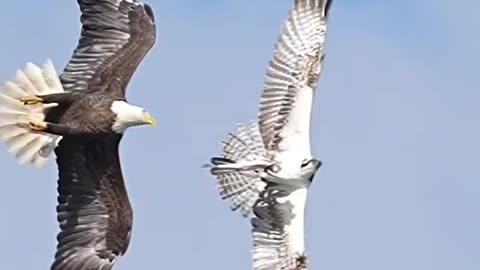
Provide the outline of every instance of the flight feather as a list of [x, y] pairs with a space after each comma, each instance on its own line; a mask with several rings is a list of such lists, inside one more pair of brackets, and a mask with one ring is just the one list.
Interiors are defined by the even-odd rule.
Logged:
[[332, 0], [296, 0], [282, 28], [281, 34], [276, 44], [265, 78], [264, 88], [261, 98], [258, 119], [262, 136], [267, 150], [272, 151], [289, 151], [294, 147], [304, 155], [309, 155], [310, 151], [309, 138], [310, 118], [313, 95], [321, 70], [324, 57], [324, 47], [327, 24], [327, 16]]

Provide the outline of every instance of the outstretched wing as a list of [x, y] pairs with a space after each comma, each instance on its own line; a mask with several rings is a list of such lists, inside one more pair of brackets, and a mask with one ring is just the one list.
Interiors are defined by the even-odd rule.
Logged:
[[58, 204], [57, 209], [59, 225], [61, 230], [57, 237], [58, 243], [54, 261], [50, 270], [73, 270], [96, 269], [107, 270], [112, 268], [119, 256], [125, 253], [129, 244], [132, 225], [132, 212], [123, 180], [118, 157], [118, 145], [120, 137], [116, 139], [109, 138], [98, 142], [84, 142], [79, 139], [65, 138], [60, 142], [59, 147], [55, 150], [59, 172], [58, 189]]
[[83, 91], [94, 92], [103, 91], [123, 99], [129, 81], [141, 61], [154, 44], [156, 37], [156, 30], [153, 12], [149, 5], [143, 4], [136, 0], [77, 0], [81, 10], [82, 31], [79, 42], [70, 61], [65, 68], [61, 78], [63, 86], [66, 91]]
[[306, 195], [306, 189], [299, 189], [294, 191], [282, 189], [280, 185], [270, 184], [261, 194], [253, 209], [254, 216], [251, 220], [252, 227], [253, 253], [253, 265], [254, 270], [295, 270], [306, 269], [306, 259], [304, 247], [304, 234], [303, 221], [304, 217], [303, 213], [305, 205]]
[[290, 151], [294, 149], [305, 155], [309, 155], [310, 151], [309, 139], [311, 108], [313, 100], [313, 94], [321, 71], [325, 38], [327, 26], [327, 17], [329, 9], [333, 0], [295, 0], [294, 6], [289, 13], [287, 20], [284, 24], [266, 75], [264, 89], [261, 97], [259, 114], [258, 118], [263, 139], [267, 149], [275, 152]]

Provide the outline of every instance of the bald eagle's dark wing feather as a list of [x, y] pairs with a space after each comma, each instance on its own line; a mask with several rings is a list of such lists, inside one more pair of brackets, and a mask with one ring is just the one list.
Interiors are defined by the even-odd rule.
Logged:
[[127, 84], [139, 64], [155, 42], [156, 34], [153, 12], [149, 5], [140, 3], [136, 0], [77, 0], [80, 6], [82, 26], [81, 37], [72, 57], [61, 76], [62, 83], [66, 91], [84, 91], [93, 92], [104, 91], [119, 97], [124, 97]]
[[129, 242], [132, 223], [132, 212], [124, 184], [118, 156], [118, 145], [121, 138], [120, 135], [99, 140], [86, 142], [64, 137], [56, 151], [59, 172], [57, 213], [61, 231], [57, 236], [58, 244], [54, 262], [50, 270], [111, 269], [118, 257], [126, 252]]

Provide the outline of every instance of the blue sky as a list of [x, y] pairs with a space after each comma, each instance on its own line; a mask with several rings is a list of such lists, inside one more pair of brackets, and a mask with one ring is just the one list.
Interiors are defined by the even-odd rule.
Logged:
[[[336, 1], [333, 5], [328, 32], [326, 62], [315, 99], [312, 127], [312, 151], [324, 164], [311, 186], [306, 219], [306, 243], [312, 269], [355, 270], [477, 270], [480, 266], [480, 219], [477, 213], [480, 202], [480, 171], [478, 167], [480, 148], [478, 66], [480, 58], [478, 32], [480, 24], [477, 14], [480, 3], [472, 0]], [[214, 179], [200, 166], [220, 151], [220, 143], [238, 122], [251, 121], [256, 115], [264, 73], [283, 20], [293, 1], [263, 0], [258, 1], [179, 0], [175, 1], [150, 1], [157, 17], [158, 41], [131, 81], [127, 95], [130, 102], [146, 107], [160, 121], [156, 128], [138, 127], [128, 131], [121, 145], [122, 165], [134, 211], [134, 227], [129, 251], [117, 266], [116, 270], [157, 268], [178, 269], [242, 270], [251, 268], [249, 221], [230, 211], [227, 203], [218, 198]], [[2, 144], [0, 148], [1, 187], [0, 192], [0, 270], [49, 269], [55, 250], [57, 229], [56, 214], [56, 166], [53, 160], [42, 170], [18, 165]], [[79, 12], [76, 1], [12, 1], [0, 9], [1, 48], [0, 53], [0, 81], [10, 79], [18, 69], [30, 61], [39, 64], [50, 57], [60, 71], [70, 57], [79, 37]]]

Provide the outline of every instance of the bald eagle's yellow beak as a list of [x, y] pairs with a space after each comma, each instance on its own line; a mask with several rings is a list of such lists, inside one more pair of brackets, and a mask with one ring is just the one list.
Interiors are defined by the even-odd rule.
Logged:
[[146, 113], [145, 111], [144, 116], [145, 123], [150, 125], [155, 126], [157, 122], [147, 111]]

